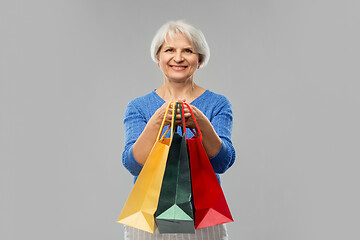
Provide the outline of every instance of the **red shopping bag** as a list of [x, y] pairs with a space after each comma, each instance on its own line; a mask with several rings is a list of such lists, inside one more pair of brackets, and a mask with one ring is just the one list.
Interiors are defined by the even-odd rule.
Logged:
[[193, 113], [190, 107], [187, 103], [184, 103], [189, 109], [196, 125], [196, 132], [193, 132], [195, 136], [187, 140], [187, 143], [190, 161], [191, 176], [193, 195], [195, 214], [195, 229], [199, 229], [233, 221], [230, 211], [221, 187], [210, 162], [206, 152], [202, 144], [202, 136]]

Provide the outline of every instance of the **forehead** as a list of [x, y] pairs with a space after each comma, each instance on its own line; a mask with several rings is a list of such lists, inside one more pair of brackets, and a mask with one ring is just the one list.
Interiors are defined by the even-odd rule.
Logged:
[[171, 35], [167, 34], [166, 39], [163, 44], [165, 46], [170, 46], [168, 45], [175, 46], [188, 46], [192, 47], [192, 43], [190, 41], [184, 34], [180, 33], [174, 33], [174, 34], [170, 36]]

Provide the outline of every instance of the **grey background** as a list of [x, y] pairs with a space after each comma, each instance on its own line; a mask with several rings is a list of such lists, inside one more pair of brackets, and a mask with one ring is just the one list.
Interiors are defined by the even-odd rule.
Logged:
[[359, 239], [359, 177], [359, 82], [360, 2], [355, 0], [317, 0], [287, 1], [283, 0], [211, 1], [155, 1], [61, 0], [8, 1], [0, 0], [0, 95], [1, 111], [0, 240], [35, 239], [123, 239], [123, 227], [115, 222], [132, 187], [132, 176], [122, 167], [123, 131], [122, 119], [126, 104], [133, 98], [149, 92], [162, 84], [162, 73], [150, 59], [149, 46], [155, 31], [165, 22], [172, 19], [185, 19], [202, 29], [211, 48], [211, 58], [208, 66], [196, 72], [196, 83], [208, 89], [226, 95], [233, 104], [234, 119], [233, 142], [237, 151], [237, 162], [221, 179], [235, 222], [228, 224], [230, 239], [263, 240], [318, 240]]

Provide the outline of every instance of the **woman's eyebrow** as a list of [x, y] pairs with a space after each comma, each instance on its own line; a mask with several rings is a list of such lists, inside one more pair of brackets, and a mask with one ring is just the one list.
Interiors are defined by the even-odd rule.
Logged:
[[[162, 47], [167, 48], [176, 48], [170, 45], [165, 45]], [[191, 46], [186, 46], [181, 49], [193, 49], [193, 47]]]

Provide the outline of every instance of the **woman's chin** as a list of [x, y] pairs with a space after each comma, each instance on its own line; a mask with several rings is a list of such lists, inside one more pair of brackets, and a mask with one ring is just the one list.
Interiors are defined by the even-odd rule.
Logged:
[[192, 76], [185, 76], [187, 77], [181, 76], [182, 77], [178, 76], [166, 76], [166, 80], [167, 79], [172, 82], [177, 83], [182, 83], [186, 82], [190, 80], [192, 80]]

